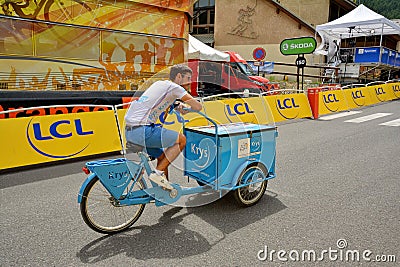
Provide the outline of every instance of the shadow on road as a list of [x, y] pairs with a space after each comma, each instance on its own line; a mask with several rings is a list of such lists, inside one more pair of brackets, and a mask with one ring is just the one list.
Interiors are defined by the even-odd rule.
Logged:
[[[77, 253], [77, 257], [84, 263], [97, 263], [120, 254], [140, 260], [175, 258], [182, 258], [203, 253], [210, 250], [213, 246], [223, 240], [227, 235], [276, 213], [287, 207], [275, 196], [271, 196], [269, 192], [254, 206], [247, 208], [239, 208], [232, 200], [229, 196], [221, 199], [208, 205], [194, 208], [172, 207], [161, 216], [157, 224], [150, 226], [141, 226], [133, 227], [122, 233], [114, 235], [100, 237], [86, 245]], [[194, 215], [200, 218], [207, 224], [218, 229], [221, 233], [221, 237], [216, 242], [211, 242], [199, 232], [189, 229], [182, 224], [184, 218], [190, 215]], [[175, 214], [185, 212], [185, 213], [177, 215]]]
[[31, 183], [65, 176], [75, 174], [82, 173], [82, 167], [84, 167], [86, 162], [91, 160], [106, 159], [120, 157], [120, 155], [113, 153], [109, 153], [111, 154], [90, 156], [84, 158], [80, 158], [68, 160], [51, 162], [48, 163], [31, 166], [22, 167], [8, 170], [0, 170], [0, 189], [4, 189], [9, 187]]

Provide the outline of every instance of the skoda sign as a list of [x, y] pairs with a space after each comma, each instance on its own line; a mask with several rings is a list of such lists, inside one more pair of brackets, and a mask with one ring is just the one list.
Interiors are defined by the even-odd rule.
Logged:
[[314, 37], [301, 37], [301, 38], [297, 38], [287, 39], [283, 40], [280, 45], [280, 50], [283, 55], [294, 55], [305, 54], [309, 54], [315, 51], [317, 43]]

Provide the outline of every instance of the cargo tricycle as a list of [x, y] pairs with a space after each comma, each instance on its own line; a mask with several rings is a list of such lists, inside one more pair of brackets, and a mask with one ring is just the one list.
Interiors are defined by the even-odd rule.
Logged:
[[223, 192], [230, 192], [239, 205], [246, 207], [256, 204], [263, 196], [267, 187], [268, 180], [275, 178], [275, 153], [277, 130], [275, 126], [242, 122], [219, 124], [204, 113], [197, 112], [207, 123], [202, 126], [189, 127], [184, 124], [183, 129], [187, 141], [184, 151], [184, 166], [183, 175], [190, 179], [194, 180], [193, 186], [187, 187], [175, 182], [177, 177], [170, 177], [172, 189], [166, 189], [150, 181], [148, 177], [154, 170], [150, 158], [142, 147], [131, 144], [127, 144], [137, 155], [139, 160], [135, 161], [128, 159], [125, 152], [124, 157], [105, 160], [89, 161], [83, 169], [88, 176], [81, 187], [78, 197], [82, 218], [91, 229], [104, 234], [113, 234], [126, 230], [136, 222], [142, 214], [146, 204], [153, 203], [157, 206], [172, 205], [178, 201], [182, 196], [194, 196], [208, 192], [219, 193], [219, 197], [224, 196]]

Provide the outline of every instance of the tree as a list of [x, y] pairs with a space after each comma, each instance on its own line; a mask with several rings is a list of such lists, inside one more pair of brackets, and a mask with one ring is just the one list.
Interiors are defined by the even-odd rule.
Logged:
[[357, 4], [363, 4], [372, 10], [384, 16], [389, 19], [400, 19], [400, 5], [398, 1], [399, 0], [383, 0], [385, 1], [379, 0], [352, 0]]

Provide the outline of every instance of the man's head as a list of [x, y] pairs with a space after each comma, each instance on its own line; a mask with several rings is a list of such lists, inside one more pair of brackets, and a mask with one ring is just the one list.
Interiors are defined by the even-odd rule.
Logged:
[[192, 70], [187, 65], [183, 64], [178, 64], [173, 66], [172, 65], [170, 72], [170, 80], [180, 85], [185, 85], [190, 83], [191, 82]]

